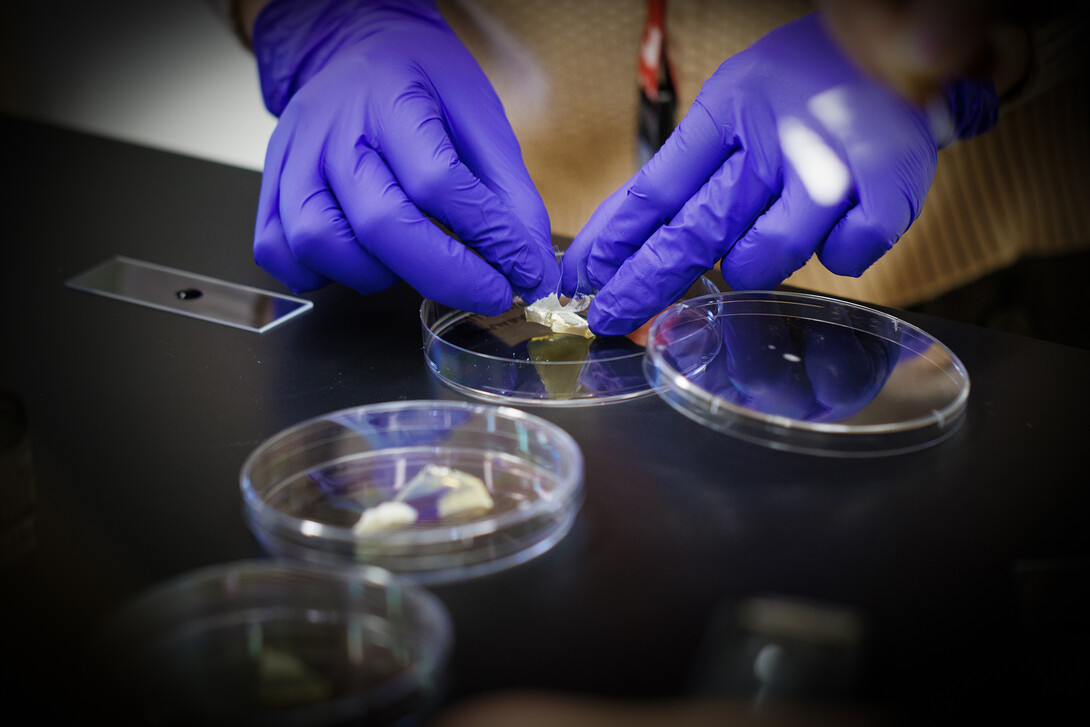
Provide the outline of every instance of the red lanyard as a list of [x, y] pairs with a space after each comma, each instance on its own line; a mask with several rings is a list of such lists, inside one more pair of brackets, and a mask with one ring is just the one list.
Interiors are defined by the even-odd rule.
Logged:
[[640, 91], [640, 103], [637, 147], [638, 161], [642, 166], [661, 146], [675, 127], [676, 101], [676, 91], [666, 49], [665, 14], [666, 0], [647, 0], [648, 11], [639, 53], [637, 77]]
[[[661, 74], [668, 65], [666, 58], [665, 12], [665, 0], [647, 0], [647, 16], [644, 28], [639, 52], [638, 77], [643, 93], [652, 100], [657, 97]], [[665, 69], [668, 76], [668, 68]]]

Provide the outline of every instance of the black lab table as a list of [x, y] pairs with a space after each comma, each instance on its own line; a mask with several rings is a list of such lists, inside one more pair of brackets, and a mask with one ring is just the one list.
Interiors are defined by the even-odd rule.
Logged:
[[[433, 589], [453, 614], [456, 633], [450, 700], [506, 688], [537, 688], [615, 697], [674, 697], [686, 694], [718, 612], [742, 598], [773, 594], [852, 609], [868, 625], [857, 699], [907, 709], [951, 702], [973, 708], [1036, 707], [1071, 693], [1084, 677], [1090, 506], [1086, 478], [1090, 353], [939, 319], [904, 315], [951, 347], [967, 366], [973, 384], [965, 424], [951, 440], [916, 454], [847, 461], [782, 453], [727, 438], [679, 416], [656, 397], [605, 407], [530, 410], [569, 431], [586, 455], [586, 500], [572, 533], [548, 554], [504, 573]], [[315, 309], [261, 335], [66, 289], [66, 278], [118, 254], [262, 288], [282, 289], [251, 261], [250, 238], [260, 179], [256, 173], [9, 118], [2, 121], [6, 260], [0, 310], [0, 386], [25, 406], [36, 496], [29, 518], [9, 537], [3, 583], [5, 688], [14, 700], [68, 716], [95, 694], [85, 640], [120, 603], [151, 585], [200, 566], [262, 556], [242, 517], [237, 471], [253, 446], [286, 426], [328, 411], [392, 399], [460, 398], [430, 376], [422, 356], [417, 293], [404, 286], [367, 298], [335, 286], [310, 294]]]

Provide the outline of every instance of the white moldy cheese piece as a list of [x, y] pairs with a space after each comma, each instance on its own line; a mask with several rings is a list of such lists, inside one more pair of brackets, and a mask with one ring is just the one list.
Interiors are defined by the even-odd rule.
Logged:
[[554, 293], [527, 306], [525, 310], [526, 319], [531, 322], [540, 324], [550, 328], [555, 333], [571, 334], [591, 338], [595, 337], [588, 327], [587, 320], [577, 314], [577, 311], [584, 310], [586, 305], [578, 299], [574, 300], [568, 305], [564, 305]]
[[483, 481], [479, 478], [457, 469], [429, 463], [401, 488], [395, 499], [364, 510], [353, 528], [354, 535], [366, 535], [400, 529], [414, 524], [419, 520], [421, 512], [430, 512], [433, 503], [436, 518], [442, 519], [492, 509], [494, 502]]
[[476, 510], [489, 510], [495, 505], [483, 481], [479, 478], [457, 469], [441, 465], [429, 464], [407, 483], [398, 496], [398, 500], [405, 501], [432, 496], [436, 496], [436, 510], [439, 517], [444, 518]]
[[359, 519], [353, 527], [353, 533], [357, 535], [363, 535], [391, 530], [409, 526], [416, 522], [418, 515], [416, 510], [405, 502], [390, 501], [365, 510]]
[[492, 509], [495, 503], [480, 479], [464, 473], [458, 472], [466, 479], [460, 479], [458, 485], [444, 493], [439, 499], [437, 505], [438, 514], [442, 518], [447, 518], [475, 511]]

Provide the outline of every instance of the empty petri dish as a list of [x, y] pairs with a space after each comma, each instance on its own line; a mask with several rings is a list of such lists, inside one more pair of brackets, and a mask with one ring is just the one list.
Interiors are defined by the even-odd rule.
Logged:
[[442, 695], [443, 678], [452, 642], [452, 624], [446, 609], [433, 595], [380, 569], [362, 566], [338, 568], [270, 560], [249, 560], [204, 568], [155, 587], [139, 595], [116, 614], [101, 635], [113, 683], [126, 690], [121, 701], [156, 723], [300, 724], [398, 724], [430, 713]]
[[[648, 325], [627, 336], [587, 337], [568, 333], [556, 333], [544, 325], [527, 320], [524, 303], [517, 300], [507, 312], [498, 316], [486, 316], [448, 307], [426, 299], [420, 310], [425, 357], [431, 371], [443, 382], [461, 393], [486, 401], [560, 407], [613, 403], [652, 394], [643, 369], [644, 346]], [[683, 297], [688, 298], [718, 292], [718, 287], [702, 276]]]
[[560, 428], [537, 417], [512, 408], [453, 401], [415, 401], [376, 404], [334, 412], [299, 424], [275, 435], [254, 450], [242, 467], [240, 479], [248, 525], [270, 553], [308, 561], [331, 563], [356, 562], [379, 566], [424, 583], [453, 582], [517, 565], [548, 550], [570, 530], [583, 499], [583, 456], [576, 442]]
[[645, 365], [648, 377], [658, 394], [681, 413], [713, 429], [777, 449], [832, 456], [869, 456], [909, 452], [936, 444], [950, 437], [963, 422], [970, 384], [964, 365], [947, 347], [922, 330], [895, 317], [869, 308], [817, 295], [785, 292], [730, 292], [710, 295], [676, 304], [656, 318], [649, 333]]

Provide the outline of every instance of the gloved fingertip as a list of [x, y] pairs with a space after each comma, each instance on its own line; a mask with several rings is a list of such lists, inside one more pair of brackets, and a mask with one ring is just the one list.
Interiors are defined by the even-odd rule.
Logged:
[[579, 294], [588, 295], [596, 291], [588, 282], [585, 261], [570, 247], [562, 260], [560, 286], [562, 295], [573, 297]]
[[635, 317], [624, 315], [615, 315], [602, 305], [598, 305], [596, 299], [588, 311], [588, 324], [591, 331], [599, 336], [619, 336], [628, 334], [635, 330], [646, 321]]
[[514, 294], [518, 296], [524, 303], [531, 304], [556, 292], [555, 289], [549, 289], [543, 286], [536, 286], [533, 288], [523, 288], [516, 286], [514, 288]]
[[329, 279], [322, 275], [300, 265], [289, 255], [271, 245], [256, 244], [253, 251], [255, 263], [263, 270], [278, 280], [294, 293], [298, 294], [319, 289], [329, 283]]
[[840, 234], [835, 237], [831, 235], [824, 245], [818, 252], [819, 259], [824, 267], [834, 274], [849, 277], [859, 277], [892, 248], [896, 240], [880, 235], [858, 236], [854, 242], [846, 242]]
[[550, 261], [545, 264], [543, 274], [537, 287], [544, 288], [548, 288], [551, 292], [555, 292], [560, 288], [563, 271], [560, 264], [556, 259], [554, 251], [553, 256]]
[[577, 283], [577, 276], [573, 271], [566, 268], [562, 270], [560, 284], [560, 293], [571, 298], [575, 292]]
[[473, 312], [488, 316], [498, 316], [508, 311], [513, 306], [513, 291], [507, 287], [505, 292], [499, 291], [491, 295], [486, 298], [482, 298], [477, 305], [467, 308]]
[[499, 267], [506, 275], [514, 289], [524, 291], [535, 291], [541, 288], [549, 288], [548, 293], [556, 292], [561, 274], [560, 266], [556, 259], [556, 252], [543, 244], [525, 243], [509, 261]]
[[293, 293], [298, 295], [317, 290], [327, 285], [330, 281], [326, 278], [317, 274], [312, 274], [303, 279], [296, 278], [278, 277], [279, 280]]
[[720, 267], [724, 280], [732, 290], [745, 291], [774, 290], [785, 278], [782, 274], [759, 265], [729, 265], [726, 257]]
[[991, 79], [980, 79], [965, 77], [950, 82], [943, 88], [943, 99], [951, 119], [951, 138], [943, 139], [936, 136], [936, 144], [941, 148], [955, 139], [968, 139], [990, 130], [998, 121], [1000, 102], [994, 83]]

